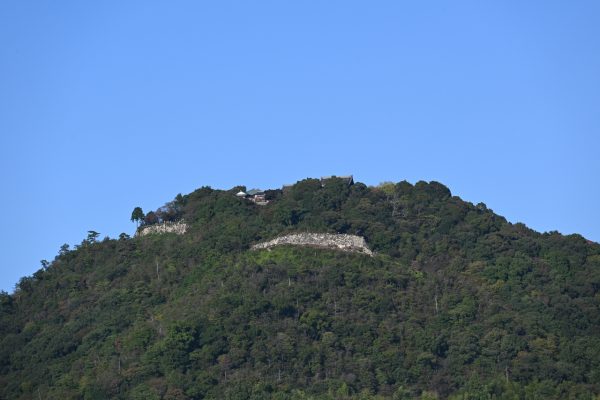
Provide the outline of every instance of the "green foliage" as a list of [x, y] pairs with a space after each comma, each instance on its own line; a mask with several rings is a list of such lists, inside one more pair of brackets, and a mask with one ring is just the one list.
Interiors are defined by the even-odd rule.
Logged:
[[144, 220], [145, 216], [145, 215], [141, 207], [135, 207], [131, 215], [131, 219], [129, 219], [133, 222], [136, 222], [138, 225], [139, 227], [139, 223]]
[[97, 231], [90, 230], [88, 233], [86, 240], [87, 243], [90, 244], [95, 243], [100, 233], [96, 232]]
[[[65, 244], [53, 262], [45, 262], [33, 276], [21, 278], [13, 294], [0, 293], [0, 398], [169, 399], [532, 399], [593, 398], [600, 393], [600, 293], [600, 246], [575, 235], [539, 234], [520, 224], [512, 225], [480, 203], [477, 207], [454, 196], [441, 183], [386, 183], [374, 188], [333, 179], [323, 186], [319, 180], [308, 179], [288, 188], [266, 192], [270, 203], [262, 207], [235, 196], [240, 187], [226, 192], [203, 187], [141, 217], [146, 224], [185, 218], [189, 228], [185, 235], [166, 234], [98, 241], [96, 231], [72, 252]], [[376, 253], [375, 257], [308, 248], [281, 247], [266, 251], [249, 251], [251, 244], [287, 233], [306, 231], [361, 234]]]

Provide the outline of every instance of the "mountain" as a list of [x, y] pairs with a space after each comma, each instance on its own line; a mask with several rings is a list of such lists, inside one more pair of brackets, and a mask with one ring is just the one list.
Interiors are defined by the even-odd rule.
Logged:
[[226, 191], [203, 187], [187, 195], [181, 195], [152, 213], [135, 210], [131, 218], [141, 223], [137, 236], [100, 240], [94, 231], [73, 250], [64, 245], [54, 260], [29, 277], [22, 278], [13, 294], [0, 293], [0, 398], [5, 399], [109, 399], [527, 399], [598, 398], [600, 391], [600, 246], [577, 235], [564, 236], [556, 232], [540, 234], [519, 223], [511, 224], [481, 203], [474, 205], [458, 198], [439, 182], [387, 183], [374, 188], [341, 177], [323, 180], [307, 179], [281, 190], [249, 191], [239, 186]]

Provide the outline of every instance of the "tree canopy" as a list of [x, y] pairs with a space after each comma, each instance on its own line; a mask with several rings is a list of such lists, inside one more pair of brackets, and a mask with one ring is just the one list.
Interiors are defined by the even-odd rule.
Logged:
[[[57, 398], [66, 399], [142, 398], [147, 399], [531, 399], [596, 398], [600, 393], [600, 246], [577, 235], [535, 232], [522, 224], [512, 224], [483, 205], [464, 202], [439, 182], [386, 183], [378, 187], [330, 181], [323, 187], [317, 179], [307, 179], [283, 190], [268, 190], [270, 204], [262, 207], [236, 197], [236, 188], [226, 191], [203, 187], [152, 212], [156, 221], [184, 218], [189, 227], [185, 235], [160, 234], [89, 242], [72, 250], [63, 246], [56, 258], [30, 277], [22, 278], [13, 294], [0, 293], [0, 398], [17, 399]], [[250, 245], [288, 233], [306, 231], [363, 235], [375, 253], [373, 257], [321, 249], [285, 246], [266, 251], [250, 251]]]
[[132, 222], [136, 222], [139, 228], [140, 221], [141, 222], [144, 220], [145, 216], [145, 215], [141, 207], [135, 207], [131, 215], [131, 220]]

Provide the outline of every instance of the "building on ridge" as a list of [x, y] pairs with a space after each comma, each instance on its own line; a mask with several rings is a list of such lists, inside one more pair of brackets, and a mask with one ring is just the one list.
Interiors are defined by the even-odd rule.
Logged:
[[251, 201], [258, 205], [265, 205], [269, 202], [266, 198], [265, 192], [259, 189], [251, 189], [246, 192], [240, 191], [235, 195], [239, 198], [243, 198]]
[[350, 186], [354, 184], [353, 175], [343, 176], [338, 176], [332, 175], [334, 176], [325, 176], [320, 178], [321, 187], [324, 187], [327, 183], [328, 182], [334, 179], [340, 179], [344, 180], [347, 185]]

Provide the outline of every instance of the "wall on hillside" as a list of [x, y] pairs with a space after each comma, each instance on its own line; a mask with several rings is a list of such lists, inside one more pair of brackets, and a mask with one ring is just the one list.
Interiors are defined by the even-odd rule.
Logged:
[[256, 244], [250, 248], [254, 250], [265, 249], [269, 249], [275, 246], [282, 245], [292, 245], [316, 247], [362, 253], [373, 257], [373, 253], [368, 247], [364, 238], [356, 235], [320, 233], [299, 233], [295, 234], [291, 234], [279, 237], [269, 241]]
[[136, 236], [146, 236], [144, 235], [159, 233], [157, 234], [169, 233], [173, 233], [181, 235], [185, 234], [187, 230], [187, 224], [183, 221], [178, 221], [174, 222], [166, 222], [142, 227], [136, 232]]

